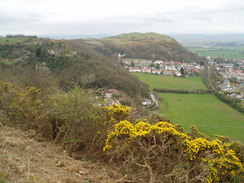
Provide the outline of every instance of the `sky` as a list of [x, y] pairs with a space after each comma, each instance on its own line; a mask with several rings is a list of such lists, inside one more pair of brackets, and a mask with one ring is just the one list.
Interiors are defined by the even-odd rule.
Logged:
[[0, 0], [0, 35], [13, 34], [39, 35], [54, 34], [77, 35], [112, 34], [116, 34], [132, 32], [155, 32], [163, 34], [237, 34], [244, 33], [244, 0], [146, 0], [79, 0]]

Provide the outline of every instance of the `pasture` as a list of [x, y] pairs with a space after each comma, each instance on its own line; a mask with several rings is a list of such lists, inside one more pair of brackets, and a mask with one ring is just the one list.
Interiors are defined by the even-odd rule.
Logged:
[[189, 77], [185, 78], [168, 76], [156, 75], [147, 74], [141, 73], [133, 73], [133, 75], [137, 76], [141, 81], [148, 84], [150, 89], [157, 88], [176, 89], [192, 90], [203, 89], [207, 89], [202, 80], [200, 77]]
[[[157, 93], [158, 97], [162, 100], [159, 111], [161, 114], [174, 123], [179, 124], [187, 131], [191, 125], [196, 125], [199, 130], [205, 134], [211, 137], [215, 137], [215, 135], [220, 135], [229, 136], [230, 138], [244, 142], [244, 115], [227, 104], [219, 100], [218, 98], [211, 94], [186, 94], [164, 93]], [[183, 78], [163, 76], [145, 74], [139, 73], [135, 73], [134, 75], [138, 76], [141, 81], [147, 83], [151, 89], [156, 88], [181, 89], [193, 90], [200, 89], [206, 89], [200, 77], [193, 77]]]
[[212, 137], [216, 135], [221, 135], [228, 136], [234, 139], [244, 141], [244, 115], [218, 99], [214, 95], [210, 94], [184, 94], [162, 93], [157, 93], [158, 95], [163, 101], [159, 111], [162, 114], [173, 122], [180, 124], [186, 129], [192, 125], [196, 125], [200, 131]]
[[187, 47], [187, 49], [196, 54], [200, 56], [204, 56], [204, 57], [208, 56], [216, 58], [218, 57], [222, 58], [231, 59], [235, 59], [239, 58], [242, 59], [244, 58], [244, 46], [228, 46], [230, 47], [226, 47], [219, 49], [221, 48], [213, 48], [195, 47]]

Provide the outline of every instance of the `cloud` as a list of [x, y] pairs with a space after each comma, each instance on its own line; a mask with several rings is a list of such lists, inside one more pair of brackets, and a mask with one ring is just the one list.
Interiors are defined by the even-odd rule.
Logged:
[[91, 0], [87, 1], [73, 0], [66, 1], [62, 0], [5, 0], [0, 2], [0, 34], [19, 33], [46, 34], [102, 34], [100, 33], [115, 34], [133, 31], [142, 32], [177, 33], [221, 33], [226, 32], [235, 33], [244, 32], [244, 24], [242, 23], [244, 18], [244, 1], [240, 0], [197, 0], [173, 0], [169, 1], [155, 0], [145, 1], [147, 0], [124, 0], [120, 2], [112, 0]]

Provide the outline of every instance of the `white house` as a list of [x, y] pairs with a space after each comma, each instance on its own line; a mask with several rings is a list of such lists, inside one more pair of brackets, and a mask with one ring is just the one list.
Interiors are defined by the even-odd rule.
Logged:
[[141, 72], [146, 73], [151, 73], [151, 68], [143, 68], [142, 67]]
[[178, 71], [177, 70], [174, 74], [178, 77], [181, 77], [182, 76], [180, 72]]
[[141, 72], [143, 71], [139, 68], [131, 68], [133, 67], [129, 68], [129, 72]]
[[152, 69], [151, 73], [154, 74], [161, 74], [161, 70], [157, 69]]
[[154, 61], [154, 64], [161, 64], [165, 63], [161, 60], [158, 60]]

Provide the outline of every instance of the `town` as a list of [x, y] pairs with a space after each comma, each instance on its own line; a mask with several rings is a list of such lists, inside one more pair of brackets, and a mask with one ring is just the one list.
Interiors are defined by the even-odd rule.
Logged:
[[[195, 62], [191, 63], [184, 63], [177, 61], [156, 60], [156, 61], [149, 60], [143, 59], [138, 59], [122, 58], [121, 62], [124, 68], [125, 68], [130, 72], [134, 72], [150, 74], [154, 74], [168, 76], [182, 77], [195, 76], [199, 76], [202, 71], [204, 70], [204, 66], [200, 64]], [[218, 74], [219, 78], [217, 82], [217, 87], [216, 89], [227, 95], [232, 98], [242, 101], [244, 101], [244, 60], [232, 60], [223, 62], [219, 62], [215, 59], [210, 57], [206, 57], [205, 59], [208, 66], [214, 68], [215, 72]]]
[[137, 72], [153, 74], [159, 74], [167, 76], [175, 76], [179, 77], [192, 76], [199, 76], [200, 70], [201, 72], [204, 68], [205, 67], [197, 63], [182, 63], [178, 61], [170, 61], [156, 60], [156, 61], [140, 59], [123, 59], [122, 61], [124, 68], [128, 69], [130, 73], [131, 72]]
[[206, 57], [207, 61], [210, 66], [214, 67], [216, 72], [220, 77], [219, 81], [217, 81], [217, 88], [218, 90], [232, 98], [242, 101], [244, 101], [244, 60], [240, 59], [229, 60], [225, 60], [225, 62], [219, 62], [216, 60], [210, 57]]

